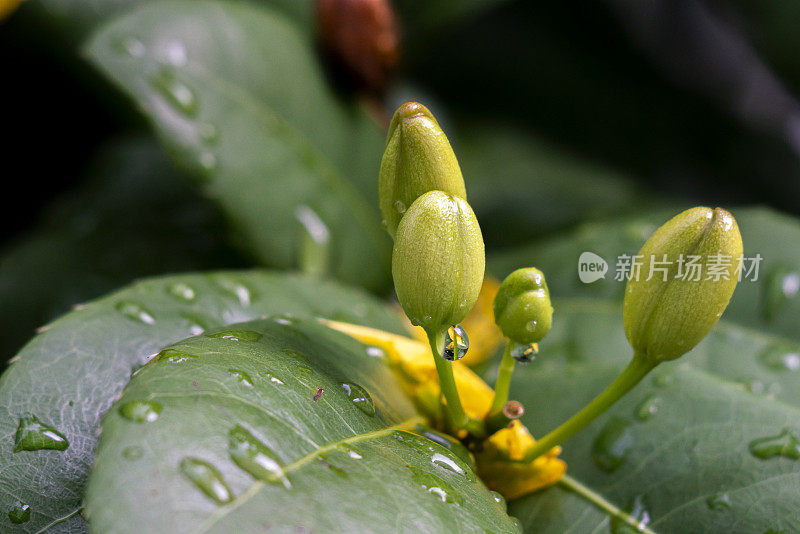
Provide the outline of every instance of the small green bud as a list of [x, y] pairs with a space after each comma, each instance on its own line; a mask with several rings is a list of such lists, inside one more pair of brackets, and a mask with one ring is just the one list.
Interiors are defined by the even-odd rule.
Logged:
[[495, 321], [505, 336], [514, 342], [525, 345], [539, 342], [547, 333], [551, 327], [553, 311], [548, 290], [543, 273], [538, 269], [532, 267], [518, 269], [510, 274], [502, 283], [495, 298], [493, 305]]
[[484, 279], [485, 255], [483, 238], [475, 215], [466, 201], [439, 191], [429, 191], [414, 201], [401, 220], [396, 233], [392, 259], [392, 269], [395, 287], [399, 302], [412, 323], [422, 327], [429, 332], [439, 332], [462, 321], [477, 300]]
[[379, 205], [387, 231], [393, 237], [404, 213], [417, 198], [430, 191], [438, 190], [459, 198], [466, 200], [465, 185], [458, 162], [447, 138], [430, 111], [424, 105], [414, 102], [409, 102], [399, 107], [391, 122], [385, 151], [382, 159], [379, 177]]
[[[626, 334], [636, 354], [657, 362], [678, 358], [690, 350], [709, 333], [727, 306], [738, 281], [738, 269], [743, 247], [738, 225], [731, 214], [720, 208], [695, 207], [678, 214], [658, 229], [646, 242], [636, 257], [641, 265], [638, 274], [633, 269], [627, 283], [623, 309], [623, 318]], [[700, 267], [690, 267], [689, 261]]]

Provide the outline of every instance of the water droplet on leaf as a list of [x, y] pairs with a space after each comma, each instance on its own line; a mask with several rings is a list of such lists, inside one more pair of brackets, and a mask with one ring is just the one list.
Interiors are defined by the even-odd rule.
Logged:
[[272, 483], [280, 483], [289, 489], [291, 485], [283, 470], [283, 465], [276, 454], [265, 444], [244, 427], [237, 424], [229, 433], [229, 453], [233, 462], [256, 479]]
[[345, 454], [352, 459], [359, 460], [364, 457], [354, 448], [348, 444], [340, 444], [336, 449]]
[[708, 507], [713, 510], [720, 510], [729, 509], [731, 505], [731, 501], [730, 496], [726, 493], [720, 493], [709, 496], [706, 500]]
[[186, 312], [181, 312], [180, 315], [182, 318], [189, 322], [189, 331], [191, 335], [199, 335], [203, 333], [207, 330], [207, 325], [206, 321], [202, 318], [194, 314]]
[[242, 384], [247, 386], [252, 387], [254, 383], [253, 380], [247, 372], [238, 369], [232, 368], [228, 369], [228, 373], [235, 378]]
[[40, 421], [35, 415], [27, 414], [19, 419], [19, 423], [15, 437], [15, 443], [14, 452], [25, 451], [52, 450], [62, 451], [67, 449], [69, 444], [65, 436], [55, 428]]
[[490, 491], [490, 495], [491, 495], [495, 503], [502, 507], [502, 508], [505, 512], [507, 509], [507, 504], [503, 496], [499, 493], [494, 491]]
[[368, 356], [378, 358], [382, 358], [386, 356], [385, 352], [382, 348], [374, 346], [367, 346], [366, 351]]
[[750, 442], [749, 447], [751, 454], [760, 459], [765, 460], [780, 456], [796, 460], [800, 458], [800, 441], [794, 433], [788, 428], [784, 428], [778, 435], [765, 437], [756, 439]]
[[254, 342], [260, 340], [263, 336], [258, 332], [247, 330], [225, 330], [207, 335], [208, 337], [233, 341]]
[[165, 51], [166, 59], [168, 63], [175, 67], [182, 67], [186, 65], [187, 61], [187, 52], [184, 44], [179, 41], [171, 41], [167, 43]]
[[189, 117], [196, 116], [199, 108], [196, 96], [192, 89], [178, 79], [173, 71], [164, 69], [150, 80], [151, 86], [164, 97], [171, 106], [181, 113]]
[[763, 286], [762, 305], [762, 314], [766, 320], [771, 320], [777, 317], [786, 304], [797, 297], [800, 290], [800, 271], [786, 267], [782, 267], [772, 273], [767, 277]]
[[643, 400], [636, 408], [635, 412], [638, 419], [644, 421], [649, 419], [656, 414], [661, 404], [661, 398], [651, 395]]
[[371, 416], [375, 416], [375, 408], [373, 400], [367, 391], [362, 387], [353, 383], [343, 383], [342, 387], [350, 400], [355, 404], [357, 408], [367, 415]]
[[624, 462], [627, 455], [634, 445], [634, 437], [630, 427], [631, 423], [627, 420], [620, 417], [612, 417], [603, 428], [593, 443], [593, 448], [592, 457], [595, 464], [604, 471], [608, 472], [612, 472], [619, 468]]
[[146, 52], [146, 46], [139, 40], [132, 37], [124, 37], [115, 44], [116, 49], [134, 58], [140, 58], [144, 56]]
[[219, 471], [208, 462], [196, 458], [189, 457], [182, 459], [179, 466], [182, 474], [207, 496], [219, 504], [225, 504], [231, 502], [233, 498], [232, 494]]
[[20, 501], [16, 501], [8, 510], [8, 517], [11, 522], [15, 524], [20, 524], [28, 522], [30, 519], [31, 513], [31, 509], [29, 505], [25, 504]]
[[612, 534], [629, 534], [643, 532], [651, 520], [650, 515], [641, 496], [636, 496], [633, 501], [626, 509], [627, 514], [636, 522], [635, 526], [630, 524], [619, 517], [613, 517], [611, 522], [610, 529]]
[[653, 383], [656, 387], [663, 388], [668, 386], [672, 383], [674, 379], [673, 374], [668, 372], [669, 373], [664, 373], [656, 375], [653, 379]]
[[196, 293], [194, 289], [190, 286], [184, 283], [175, 283], [169, 286], [169, 293], [173, 296], [180, 300], [187, 302], [192, 301], [196, 298]]
[[764, 366], [773, 371], [797, 371], [800, 367], [800, 352], [789, 347], [778, 344], [769, 346], [759, 354], [759, 360]]
[[[445, 448], [456, 456], [468, 467], [470, 471], [476, 471], [476, 466], [474, 460], [468, 449], [457, 439], [422, 425], [416, 425], [414, 433]], [[427, 448], [431, 444], [425, 444]], [[429, 448], [426, 450], [433, 450]]]
[[153, 422], [157, 420], [163, 407], [159, 403], [152, 401], [147, 401], [135, 400], [123, 403], [119, 409], [120, 414], [127, 419], [137, 423]]
[[226, 292], [237, 298], [241, 306], [248, 307], [251, 303], [253, 297], [250, 289], [246, 286], [234, 278], [228, 275], [220, 275], [215, 278], [217, 285]]
[[116, 304], [115, 308], [126, 317], [134, 321], [150, 325], [154, 324], [155, 320], [151, 313], [139, 304], [129, 301], [121, 301]]
[[393, 206], [396, 212], [402, 215], [403, 214], [407, 211], [407, 207], [406, 206], [402, 201], [398, 200], [393, 203]]
[[156, 361], [166, 363], [181, 363], [199, 359], [196, 355], [191, 354], [174, 349], [164, 349], [158, 355]]
[[431, 457], [431, 463], [449, 470], [461, 475], [465, 475], [465, 470], [460, 466], [459, 466], [457, 461], [450, 457], [444, 454], [435, 451]]
[[449, 484], [435, 475], [412, 466], [410, 466], [412, 473], [412, 480], [419, 485], [430, 494], [445, 503], [452, 504], [460, 507], [463, 503], [463, 497]]

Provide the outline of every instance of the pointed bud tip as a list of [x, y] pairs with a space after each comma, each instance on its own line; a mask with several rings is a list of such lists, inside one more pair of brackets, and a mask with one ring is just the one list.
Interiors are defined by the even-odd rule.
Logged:
[[426, 118], [437, 124], [436, 119], [427, 107], [420, 103], [414, 101], [410, 101], [403, 104], [396, 110], [390, 124], [388, 137], [391, 138], [400, 122], [415, 119]]
[[428, 108], [417, 102], [408, 102], [398, 108], [393, 117], [379, 171], [379, 205], [386, 229], [393, 238], [397, 227], [407, 208], [420, 196], [430, 191], [438, 190], [466, 200], [466, 189], [458, 162], [446, 136]]
[[397, 117], [407, 119], [422, 115], [432, 118], [434, 117], [427, 107], [417, 102], [411, 101], [402, 105], [396, 110], [395, 114]]

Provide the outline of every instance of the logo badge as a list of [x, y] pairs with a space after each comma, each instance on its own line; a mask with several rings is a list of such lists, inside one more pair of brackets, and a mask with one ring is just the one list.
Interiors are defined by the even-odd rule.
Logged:
[[586, 251], [581, 254], [578, 261], [578, 274], [580, 281], [586, 284], [592, 283], [600, 279], [604, 279], [608, 269], [608, 263], [601, 257], [594, 253]]

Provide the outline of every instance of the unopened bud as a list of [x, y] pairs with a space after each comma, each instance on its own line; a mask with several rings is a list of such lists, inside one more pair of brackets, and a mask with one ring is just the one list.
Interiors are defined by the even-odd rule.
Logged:
[[387, 143], [381, 164], [379, 179], [379, 206], [388, 232], [393, 238], [400, 221], [406, 211], [417, 198], [430, 191], [436, 190], [466, 200], [466, 191], [459, 164], [446, 136], [429, 110], [420, 103], [410, 102], [401, 106], [395, 113], [390, 126]]
[[396, 232], [392, 261], [392, 269], [395, 287], [399, 302], [412, 323], [422, 327], [429, 332], [441, 331], [462, 321], [476, 301], [484, 278], [485, 260], [484, 242], [477, 220], [470, 206], [463, 200], [440, 191], [430, 191], [414, 201], [401, 220]]
[[637, 356], [643, 356], [655, 362], [675, 359], [686, 353], [705, 337], [718, 320], [727, 306], [738, 282], [738, 269], [743, 250], [741, 236], [736, 222], [731, 214], [720, 208], [697, 207], [682, 212], [660, 227], [647, 241], [637, 255], [642, 261], [638, 273], [633, 272], [627, 284], [623, 308], [623, 317], [626, 334]]
[[395, 14], [388, 0], [318, 0], [317, 4], [318, 18], [323, 46], [336, 67], [344, 73], [356, 88], [379, 94], [383, 92], [397, 66], [400, 53], [399, 25]]
[[494, 311], [495, 321], [505, 336], [516, 343], [527, 345], [540, 341], [551, 328], [553, 311], [548, 290], [543, 273], [538, 269], [532, 267], [519, 269], [513, 272], [502, 282], [494, 301]]

